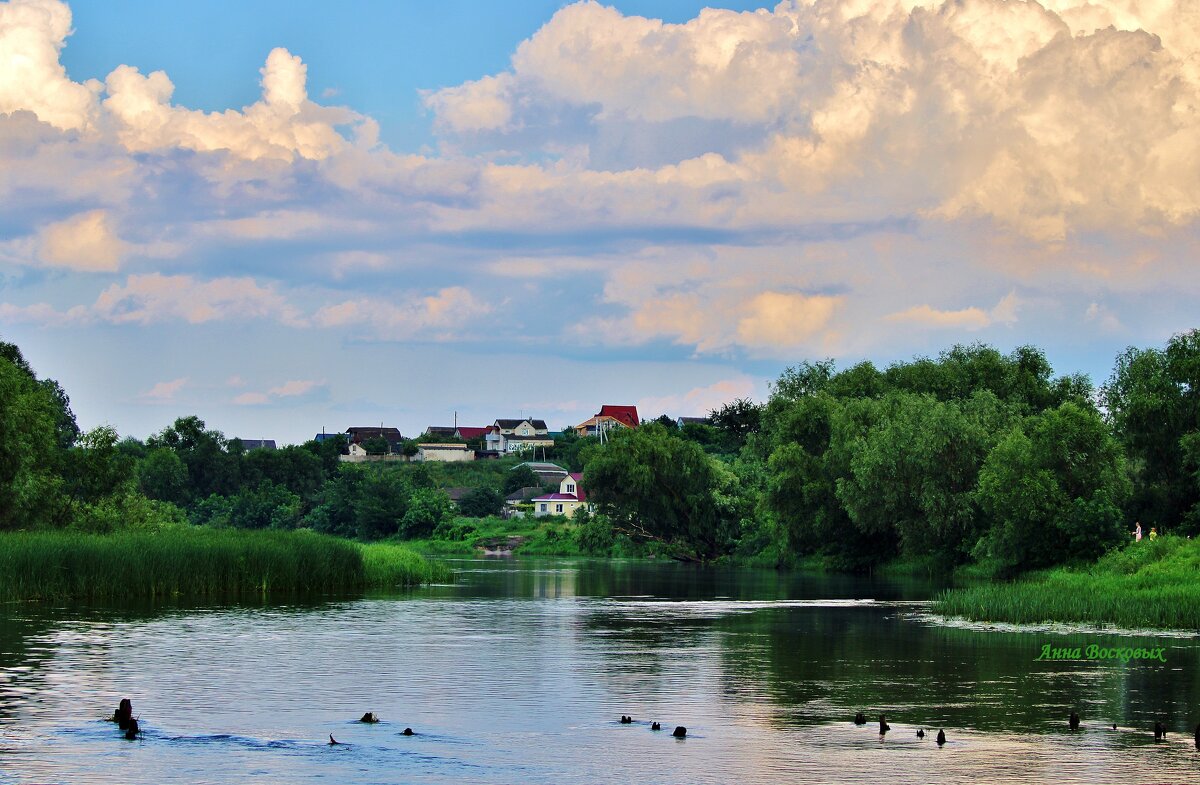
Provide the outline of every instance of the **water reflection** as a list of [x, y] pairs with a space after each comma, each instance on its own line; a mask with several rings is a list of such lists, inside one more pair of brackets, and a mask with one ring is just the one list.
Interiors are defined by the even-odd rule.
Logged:
[[[1194, 778], [1200, 756], [1181, 732], [1198, 722], [1197, 640], [1005, 632], [944, 627], [921, 619], [914, 604], [936, 588], [927, 584], [636, 562], [458, 561], [459, 582], [398, 595], [312, 598], [253, 603], [47, 609], [14, 605], [0, 611], [0, 783], [69, 782], [416, 782], [554, 783], [625, 780], [647, 782], [974, 782], [978, 781], [1081, 782]], [[1036, 662], [1042, 644], [1066, 645], [1068, 639], [1106, 645], [1166, 646], [1166, 663]], [[102, 718], [127, 694], [146, 728], [144, 741], [125, 744]], [[893, 730], [882, 741], [873, 722], [859, 729], [849, 722], [857, 710], [888, 713]], [[1147, 731], [1157, 718], [1174, 730], [1167, 744], [1155, 744]], [[1083, 716], [1085, 731], [1069, 734], [1065, 720], [1072, 707]], [[370, 709], [385, 721], [370, 727], [352, 721]], [[931, 735], [946, 726], [951, 742], [938, 751]], [[686, 741], [668, 737], [675, 723], [690, 728]], [[914, 736], [917, 727], [934, 729], [923, 742]], [[328, 748], [330, 732], [349, 746]], [[419, 735], [398, 735], [409, 724]]]

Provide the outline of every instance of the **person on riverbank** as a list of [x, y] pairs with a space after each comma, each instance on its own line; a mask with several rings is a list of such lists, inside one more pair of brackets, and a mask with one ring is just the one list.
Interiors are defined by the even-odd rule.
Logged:
[[1156, 527], [1151, 527], [1149, 535], [1149, 540], [1153, 541], [1157, 538], [1158, 534], [1157, 535]]
[[1135, 527], [1134, 534], [1135, 542], [1140, 542], [1142, 539], [1142, 528], [1139, 520], [1138, 522], [1135, 523]]

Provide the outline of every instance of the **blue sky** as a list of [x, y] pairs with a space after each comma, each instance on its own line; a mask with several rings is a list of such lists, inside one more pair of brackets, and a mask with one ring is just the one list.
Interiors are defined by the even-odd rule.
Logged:
[[414, 435], [429, 424], [482, 424], [523, 413], [568, 426], [608, 403], [637, 403], [644, 416], [698, 414], [735, 397], [762, 398], [781, 369], [804, 358], [885, 364], [965, 342], [1042, 346], [1060, 373], [1084, 372], [1101, 382], [1124, 346], [1157, 344], [1196, 325], [1196, 220], [1200, 207], [1200, 29], [1176, 4], [1131, 9], [1116, 2], [969, 0], [958, 2], [819, 0], [706, 8], [700, 3], [201, 3], [0, 1], [0, 336], [21, 345], [38, 371], [65, 384], [84, 428], [107, 422], [141, 438], [193, 412], [229, 435], [299, 442], [316, 432], [384, 421]]

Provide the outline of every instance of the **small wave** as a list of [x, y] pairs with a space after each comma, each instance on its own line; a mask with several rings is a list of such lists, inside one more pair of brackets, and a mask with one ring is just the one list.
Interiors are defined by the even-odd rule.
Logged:
[[1016, 633], [1044, 632], [1066, 634], [1077, 634], [1082, 633], [1128, 637], [1150, 637], [1184, 639], [1194, 639], [1200, 637], [1200, 632], [1185, 630], [1141, 629], [1125, 628], [1100, 624], [1057, 622], [1031, 623], [1023, 624], [1004, 622], [984, 622], [971, 620], [958, 616], [947, 616], [931, 613], [906, 614], [907, 618], [920, 622], [938, 626], [981, 631]]

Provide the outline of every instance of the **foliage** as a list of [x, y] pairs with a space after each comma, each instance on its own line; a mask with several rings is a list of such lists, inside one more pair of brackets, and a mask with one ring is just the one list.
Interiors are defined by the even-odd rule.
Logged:
[[68, 434], [64, 430], [64, 420], [74, 421], [64, 407], [65, 396], [56, 396], [57, 385], [50, 386], [39, 382], [15, 345], [0, 342], [0, 530], [41, 525], [60, 526], [70, 522], [70, 509], [61, 472]]
[[594, 447], [585, 457], [584, 487], [588, 489], [589, 498], [612, 522], [615, 529], [638, 540], [654, 540], [664, 543], [679, 557], [708, 560], [729, 552], [733, 545], [737, 526], [743, 514], [736, 491], [736, 478], [695, 444], [685, 441], [655, 422], [635, 429], [622, 429], [614, 433], [610, 442], [602, 448]]
[[531, 468], [526, 465], [522, 464], [509, 471], [504, 478], [502, 488], [505, 497], [525, 487], [533, 487], [541, 485], [541, 481], [537, 475]]
[[762, 407], [747, 398], [740, 398], [725, 404], [709, 413], [709, 419], [713, 426], [739, 442], [743, 441], [750, 434], [758, 431], [761, 425]]
[[1011, 418], [1008, 410], [991, 392], [978, 392], [966, 400], [942, 402], [927, 394], [892, 393], [882, 401], [878, 421], [855, 445], [848, 474], [837, 480], [837, 496], [853, 522], [868, 535], [886, 535], [894, 531], [905, 554], [935, 554], [950, 565], [965, 561], [986, 529], [975, 504], [974, 490], [978, 471], [995, 440], [995, 435]]
[[446, 493], [440, 489], [426, 488], [418, 488], [412, 493], [405, 512], [399, 523], [399, 534], [405, 539], [412, 539], [429, 536], [439, 524], [453, 516], [453, 505]]
[[981, 506], [993, 523], [986, 554], [1009, 571], [1039, 568], [1070, 561], [1093, 560], [1124, 538], [1122, 504], [1131, 492], [1123, 456], [1116, 441], [1097, 413], [1068, 402], [1027, 420], [1022, 426], [1014, 427], [989, 456], [980, 473], [977, 496]]
[[381, 436], [373, 436], [362, 441], [361, 446], [368, 455], [376, 456], [387, 455], [390, 451], [390, 444], [387, 439]]
[[1181, 533], [1200, 534], [1200, 484], [1189, 466], [1194, 465], [1194, 449], [1189, 438], [1200, 431], [1200, 331], [1193, 330], [1173, 337], [1164, 349], [1128, 349], [1117, 357], [1115, 369], [1101, 391], [1107, 413], [1128, 455], [1134, 479], [1134, 493], [1130, 507], [1131, 516], [1165, 531], [1182, 522]]
[[491, 488], [482, 487], [473, 489], [460, 499], [458, 506], [461, 513], [469, 517], [485, 517], [491, 515], [499, 515], [503, 510], [505, 499], [499, 492]]

